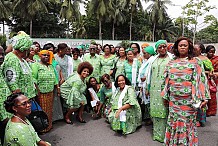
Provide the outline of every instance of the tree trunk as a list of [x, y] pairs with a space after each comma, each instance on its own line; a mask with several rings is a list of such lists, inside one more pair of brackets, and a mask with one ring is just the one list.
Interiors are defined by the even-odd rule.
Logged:
[[32, 18], [30, 21], [30, 37], [32, 37]]
[[131, 15], [130, 18], [130, 22], [129, 33], [130, 37], [129, 35], [130, 39], [129, 37], [130, 42], [132, 39], [132, 33], [131, 35], [132, 29], [132, 13], [129, 15]]
[[3, 23], [3, 36], [5, 34], [5, 30], [4, 19], [2, 25]]
[[152, 36], [153, 38], [153, 42], [155, 42], [155, 32], [156, 26], [154, 22], [153, 31], [153, 36]]
[[101, 20], [99, 18], [99, 40], [102, 40], [102, 33], [101, 24]]
[[115, 22], [113, 20], [112, 33], [112, 40], [116, 39], [115, 38]]

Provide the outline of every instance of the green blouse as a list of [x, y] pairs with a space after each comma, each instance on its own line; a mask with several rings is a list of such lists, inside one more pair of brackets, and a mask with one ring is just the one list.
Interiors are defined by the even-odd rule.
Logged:
[[105, 73], [109, 74], [111, 69], [113, 68], [114, 64], [114, 63], [116, 60], [116, 56], [114, 55], [112, 55], [108, 58], [104, 58], [104, 56], [102, 55], [100, 55], [100, 60], [101, 70], [101, 74], [100, 72], [101, 76], [105, 74]]
[[73, 58], [73, 72], [77, 72], [77, 69], [79, 65], [81, 62], [81, 60], [80, 59], [74, 60]]
[[12, 91], [19, 89], [23, 92], [25, 96], [29, 97], [27, 98], [32, 98], [36, 96], [36, 92], [34, 82], [34, 78], [33, 80], [32, 73], [31, 68], [30, 68], [28, 63], [23, 59], [23, 61], [20, 61], [18, 57], [12, 52], [11, 52], [6, 55], [4, 63], [2, 65], [3, 70], [3, 74], [6, 80], [6, 82], [11, 92]]
[[54, 90], [54, 85], [57, 85], [58, 83], [56, 79], [56, 78], [53, 66], [51, 65], [48, 66], [44, 65], [40, 64], [42, 63], [36, 62], [34, 63], [33, 63], [31, 67], [32, 67], [32, 73], [33, 77], [35, 80], [36, 84], [37, 84], [39, 89], [41, 93], [46, 93], [50, 92]]

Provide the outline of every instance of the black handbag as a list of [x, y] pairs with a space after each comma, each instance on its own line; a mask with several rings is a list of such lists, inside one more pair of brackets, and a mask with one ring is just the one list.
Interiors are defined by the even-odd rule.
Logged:
[[[36, 101], [34, 100], [32, 100], [32, 107], [35, 107], [31, 109], [34, 109], [36, 106], [36, 109], [31, 111], [31, 114], [27, 117], [30, 122], [34, 128], [36, 132], [39, 132], [44, 130], [49, 126], [49, 122], [47, 114], [43, 111]], [[39, 106], [40, 108], [38, 108]]]

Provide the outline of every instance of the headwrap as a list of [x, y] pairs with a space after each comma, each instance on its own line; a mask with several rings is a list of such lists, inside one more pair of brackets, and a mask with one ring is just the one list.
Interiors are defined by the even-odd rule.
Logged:
[[52, 64], [52, 59], [53, 61], [54, 56], [52, 51], [45, 50], [42, 50], [39, 52], [39, 56], [43, 55], [41, 54], [45, 54], [49, 53], [50, 56], [49, 59], [48, 63], [51, 64]]
[[21, 50], [19, 51], [24, 52], [25, 50], [29, 50], [33, 42], [29, 35], [28, 35], [23, 31], [19, 31], [17, 35], [12, 38], [12, 45], [15, 50]]
[[127, 53], [130, 51], [131, 51], [135, 50], [132, 48], [128, 48], [124, 51]]
[[155, 46], [156, 49], [160, 46], [158, 45], [165, 44], [167, 45], [167, 44], [166, 40], [158, 40], [155, 44]]
[[172, 49], [173, 45], [171, 42], [169, 45], [168, 43], [167, 50], [170, 51]]
[[143, 43], [141, 46], [142, 49], [146, 48], [146, 47], [150, 45], [147, 43]]
[[80, 45], [75, 48], [82, 49], [83, 49], [81, 45]]
[[156, 53], [153, 46], [146, 46], [148, 47], [144, 48], [144, 51], [151, 55], [155, 55]]

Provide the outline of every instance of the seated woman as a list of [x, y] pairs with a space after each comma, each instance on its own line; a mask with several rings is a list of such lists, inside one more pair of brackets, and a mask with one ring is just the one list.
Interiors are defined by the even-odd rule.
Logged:
[[91, 106], [92, 106], [94, 110], [94, 114], [91, 116], [95, 118], [96, 117], [101, 117], [101, 113], [100, 112], [101, 108], [100, 106], [100, 102], [99, 97], [100, 99], [100, 94], [101, 84], [98, 84], [97, 79], [94, 77], [90, 77], [87, 85], [88, 94], [87, 94], [89, 101], [87, 99], [87, 102], [91, 102]]
[[4, 146], [31, 146], [52, 146], [48, 142], [42, 141], [38, 136], [33, 127], [26, 117], [27, 116], [31, 113], [31, 101], [22, 93], [15, 93], [11, 95], [10, 95], [4, 103], [5, 103], [5, 109], [9, 112], [13, 114], [14, 114], [11, 119], [10, 118], [7, 124], [5, 133]]
[[119, 75], [116, 79], [115, 84], [115, 86], [117, 89], [115, 93], [112, 98], [112, 103], [111, 101], [112, 106], [110, 110], [109, 109], [109, 114], [108, 119], [111, 124], [112, 129], [115, 131], [121, 130], [124, 135], [129, 134], [135, 132], [138, 126], [141, 126], [141, 120], [142, 122], [141, 115], [141, 111], [140, 106], [137, 101], [135, 92], [131, 85], [130, 81], [123, 75]]
[[93, 69], [92, 65], [88, 62], [83, 62], [79, 64], [77, 71], [77, 73], [73, 73], [61, 86], [61, 96], [63, 97], [64, 101], [64, 105], [67, 109], [68, 110], [65, 116], [65, 120], [67, 124], [72, 124], [72, 120], [71, 122], [70, 117], [73, 114], [71, 113], [78, 111], [77, 120], [82, 123], [86, 123], [86, 121], [82, 118], [84, 107], [85, 104], [87, 103], [86, 98], [84, 95], [85, 93], [86, 87], [85, 78], [89, 76], [93, 71]]

